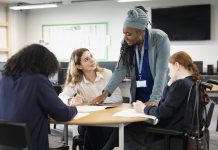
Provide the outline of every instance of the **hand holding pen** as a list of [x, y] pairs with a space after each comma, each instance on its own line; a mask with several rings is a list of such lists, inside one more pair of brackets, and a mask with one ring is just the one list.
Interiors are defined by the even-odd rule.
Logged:
[[78, 92], [74, 94], [74, 97], [69, 99], [68, 102], [69, 106], [76, 106], [82, 104], [83, 102], [84, 97], [83, 97], [82, 93], [78, 90], [76, 91]]
[[103, 104], [105, 99], [108, 97], [109, 93], [107, 91], [103, 91], [103, 93], [102, 94], [98, 96], [93, 99], [90, 99], [88, 102], [89, 105], [99, 105]]

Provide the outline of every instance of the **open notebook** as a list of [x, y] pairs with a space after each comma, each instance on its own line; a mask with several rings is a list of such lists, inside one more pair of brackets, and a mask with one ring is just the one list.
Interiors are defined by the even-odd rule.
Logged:
[[122, 103], [104, 103], [106, 104], [96, 105], [86, 105], [76, 106], [79, 113], [84, 113], [97, 111], [102, 110], [109, 108], [115, 107], [120, 105]]
[[144, 117], [149, 119], [148, 122], [154, 124], [155, 126], [158, 122], [158, 118], [154, 116], [143, 114], [145, 113], [139, 113], [137, 112], [133, 109], [128, 109], [126, 110], [125, 110], [118, 112], [113, 115], [113, 116], [117, 117], [115, 116], [120, 117]]

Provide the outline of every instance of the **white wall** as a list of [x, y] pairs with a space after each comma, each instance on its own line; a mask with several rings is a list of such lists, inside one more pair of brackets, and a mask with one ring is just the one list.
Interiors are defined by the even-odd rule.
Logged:
[[[37, 43], [42, 39], [41, 31], [42, 24], [73, 24], [80, 23], [103, 22], [108, 22], [109, 26], [109, 33], [111, 37], [111, 44], [109, 48], [109, 60], [117, 60], [119, 56], [120, 42], [122, 39], [123, 34], [122, 31], [122, 24], [128, 10], [134, 6], [138, 5], [142, 5], [149, 10], [153, 7], [178, 6], [179, 5], [202, 4], [212, 3], [211, 29], [211, 40], [207, 41], [189, 41], [171, 42], [171, 53], [181, 50], [188, 52], [192, 56], [193, 60], [204, 60], [204, 67], [208, 64], [214, 64], [216, 67], [216, 63], [218, 60], [218, 0], [183, 0], [181, 3], [181, 0], [156, 0], [152, 2], [119, 3], [114, 1], [94, 2], [87, 2], [73, 3], [70, 5], [63, 5], [57, 8], [39, 10], [35, 10], [27, 11], [24, 15], [26, 18], [26, 26], [20, 26], [21, 30], [27, 30], [22, 34], [27, 37], [26, 43]], [[18, 16], [22, 18], [24, 17]], [[20, 42], [23, 43], [23, 41]]]
[[26, 13], [27, 12], [19, 11], [11, 11], [10, 21], [11, 25], [11, 31], [10, 29], [11, 37], [10, 35], [11, 47], [11, 54], [13, 55], [15, 53], [27, 44], [27, 38], [26, 40], [27, 33], [26, 26], [27, 28], [26, 18], [27, 20]]

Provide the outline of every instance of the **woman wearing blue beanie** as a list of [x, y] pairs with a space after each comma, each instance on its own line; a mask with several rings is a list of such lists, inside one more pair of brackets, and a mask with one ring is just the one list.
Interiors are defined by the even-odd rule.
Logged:
[[[92, 100], [92, 104], [97, 104], [104, 103], [104, 99], [111, 95], [123, 80], [128, 73], [131, 79], [131, 86], [130, 90], [131, 96], [131, 102], [134, 102], [138, 100], [143, 102], [147, 106], [156, 106], [160, 100], [164, 89], [167, 83], [168, 65], [168, 59], [170, 55], [170, 42], [166, 33], [158, 29], [152, 29], [148, 28], [149, 20], [147, 13], [143, 6], [138, 6], [128, 11], [127, 16], [125, 19], [123, 26], [124, 39], [122, 43], [120, 58], [117, 66], [110, 81], [104, 89], [102, 95]], [[117, 142], [118, 133], [115, 131], [113, 135], [103, 149], [113, 149]], [[136, 139], [136, 143], [132, 142], [132, 147], [139, 142], [140, 144], [140, 139]], [[134, 123], [129, 125], [134, 126]], [[125, 149], [127, 148], [125, 145]]]
[[127, 74], [129, 74], [131, 79], [131, 86], [130, 90], [131, 96], [131, 102], [136, 102], [134, 101], [139, 100], [150, 106], [156, 106], [161, 98], [161, 96], [164, 88], [167, 82], [168, 63], [167, 63], [170, 53], [170, 42], [166, 33], [158, 29], [149, 29], [148, 27], [149, 19], [146, 11], [143, 6], [138, 6], [128, 11], [127, 16], [125, 19], [123, 26], [124, 39], [122, 43], [120, 59], [111, 79], [105, 89], [102, 95], [92, 100], [93, 104], [103, 103], [105, 98], [111, 95], [113, 92], [120, 84]]

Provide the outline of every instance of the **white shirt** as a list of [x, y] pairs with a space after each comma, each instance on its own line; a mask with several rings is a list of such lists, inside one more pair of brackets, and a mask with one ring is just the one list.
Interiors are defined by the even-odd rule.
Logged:
[[[83, 80], [75, 85], [71, 85], [65, 86], [62, 92], [62, 93], [59, 94], [59, 96], [63, 101], [64, 103], [68, 105], [68, 100], [69, 98], [73, 98], [75, 94], [76, 94], [78, 90], [84, 97], [83, 101], [84, 103], [88, 103], [88, 100], [92, 99], [102, 94], [103, 89], [104, 89], [112, 76], [112, 71], [104, 68], [105, 69], [101, 72], [97, 72], [96, 74], [96, 78], [94, 82], [95, 83], [93, 83], [89, 81], [83, 76]], [[105, 103], [113, 103], [122, 102], [123, 99], [122, 98], [121, 92], [119, 88], [117, 88], [110, 97], [107, 97], [104, 102]]]

